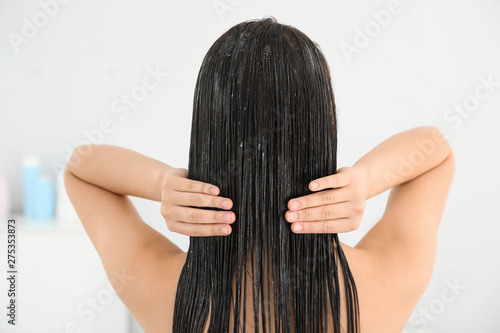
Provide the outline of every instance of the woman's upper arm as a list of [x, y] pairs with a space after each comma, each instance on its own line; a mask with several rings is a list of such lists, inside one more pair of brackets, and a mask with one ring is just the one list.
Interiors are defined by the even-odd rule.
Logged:
[[355, 247], [360, 249], [381, 250], [386, 249], [391, 251], [399, 248], [403, 253], [408, 254], [417, 251], [421, 254], [421, 246], [433, 244], [435, 242], [438, 229], [445, 207], [449, 190], [451, 185], [454, 173], [454, 157], [452, 152], [442, 163], [410, 181], [396, 186], [391, 190], [385, 212], [381, 219], [365, 236]]
[[[161, 234], [142, 221], [137, 211], [127, 196], [119, 195], [81, 180], [66, 169], [65, 176], [65, 184], [68, 195], [90, 239], [97, 250], [107, 274], [117, 293], [125, 302], [128, 297], [134, 297], [148, 289], [147, 284], [154, 283], [153, 269], [159, 270], [163, 265], [167, 271], [169, 263], [173, 264], [175, 255], [184, 253], [178, 247]], [[168, 280], [168, 275], [163, 277], [163, 281]], [[125, 286], [123, 276], [127, 277]]]
[[[380, 295], [379, 301], [388, 304], [386, 309], [394, 316], [399, 312], [403, 319], [411, 314], [413, 308], [425, 290], [432, 275], [436, 250], [436, 239], [438, 229], [445, 207], [454, 172], [454, 156], [451, 154], [439, 165], [410, 181], [397, 186], [391, 190], [385, 213], [381, 219], [364, 237], [355, 247], [359, 251], [364, 254], [366, 261], [365, 268], [370, 270], [371, 279], [367, 282], [371, 288], [378, 288]], [[395, 305], [392, 309], [390, 304]]]

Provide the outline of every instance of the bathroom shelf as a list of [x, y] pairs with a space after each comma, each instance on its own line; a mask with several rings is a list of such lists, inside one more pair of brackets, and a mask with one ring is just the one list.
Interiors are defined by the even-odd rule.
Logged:
[[[28, 226], [22, 215], [11, 214], [16, 220], [16, 250], [17, 292], [16, 299], [18, 320], [13, 328], [4, 320], [0, 321], [0, 332], [28, 332], [32, 333], [53, 332], [57, 333], [72, 332], [90, 333], [107, 332], [128, 332], [131, 323], [130, 313], [113, 291], [96, 250], [80, 223], [66, 223], [56, 219], [52, 221], [55, 227], [41, 228]], [[0, 302], [6, 303], [7, 299], [8, 282], [5, 277], [7, 273], [7, 232], [7, 219], [4, 218], [0, 228], [0, 259], [0, 286]], [[94, 309], [90, 303], [98, 302]], [[70, 328], [77, 326], [80, 330]]]

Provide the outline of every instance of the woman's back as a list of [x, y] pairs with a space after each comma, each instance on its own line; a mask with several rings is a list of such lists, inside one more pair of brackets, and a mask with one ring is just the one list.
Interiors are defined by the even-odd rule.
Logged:
[[[425, 290], [432, 274], [436, 245], [436, 236], [454, 171], [454, 158], [447, 142], [437, 139], [434, 153], [428, 156], [428, 161], [415, 169], [413, 174], [406, 176], [411, 179], [394, 187], [391, 192], [385, 214], [354, 248], [342, 243], [342, 248], [355, 281], [358, 295], [360, 317], [360, 332], [378, 333], [401, 332], [414, 307]], [[146, 287], [139, 294], [129, 297], [136, 300], [145, 299], [141, 307], [129, 307], [146, 332], [170, 332], [173, 316], [177, 283], [186, 260], [187, 252], [176, 256], [175, 263], [167, 267], [161, 263], [165, 258], [158, 256], [156, 264], [150, 265], [159, 268], [155, 271], [149, 271], [144, 282]], [[377, 170], [385, 169], [381, 164], [373, 163], [372, 158], [383, 160], [381, 153], [398, 142], [404, 145], [404, 137], [409, 141], [439, 138], [436, 128], [418, 128], [399, 134], [373, 150], [359, 161], [359, 167], [371, 164], [373, 176], [377, 176]], [[254, 332], [252, 304], [252, 298], [247, 298], [246, 332]], [[373, 180], [368, 197], [375, 195], [386, 187], [391, 186], [390, 182]], [[345, 290], [341, 288], [341, 325], [344, 333], [347, 326], [345, 300]], [[334, 332], [331, 314], [327, 332]], [[266, 317], [271, 319], [271, 332], [275, 332], [273, 315]], [[407, 145], [406, 150], [400, 151], [403, 155], [414, 151]], [[338, 274], [340, 287], [344, 285], [343, 274]], [[251, 284], [247, 283], [247, 295], [252, 295]], [[233, 280], [233, 294], [237, 290]], [[154, 299], [163, 301], [159, 303], [150, 301]], [[273, 298], [269, 301], [273, 309]], [[388, 166], [387, 171], [395, 168]], [[247, 276], [251, 281], [251, 272]], [[229, 332], [233, 332], [232, 323]], [[206, 325], [204, 332], [209, 332]], [[338, 270], [342, 269], [339, 263]]]
[[[432, 274], [436, 245], [436, 235], [445, 206], [454, 171], [454, 158], [450, 147], [437, 128], [425, 127], [406, 131], [389, 138], [360, 159], [352, 168], [365, 171], [360, 173], [358, 186], [368, 199], [388, 189], [392, 189], [384, 215], [354, 248], [340, 243], [356, 283], [359, 304], [360, 332], [400, 332], [427, 285]], [[129, 195], [141, 196], [158, 181], [155, 177], [147, 181], [136, 174], [134, 168], [115, 174], [119, 165], [141, 165], [154, 173], [158, 162], [119, 147], [103, 146], [93, 146], [90, 153], [75, 167], [67, 168], [65, 176], [66, 189], [87, 232], [98, 252], [115, 291], [137, 320], [145, 332], [171, 332], [177, 289], [182, 269], [186, 263], [187, 253], [182, 252], [165, 237], [144, 223], [131, 203], [122, 196]], [[427, 147], [425, 158], [404, 173], [398, 173], [401, 168], [401, 157], [406, 158], [415, 154], [422, 147]], [[345, 332], [346, 323], [345, 294], [341, 287], [340, 319]], [[137, 186], [114, 193], [109, 189], [120, 189], [124, 178], [128, 179], [127, 186]], [[326, 226], [322, 221], [310, 222], [300, 222], [306, 228], [314, 223]], [[339, 273], [339, 285], [344, 285], [343, 274]], [[159, 197], [152, 195], [144, 197], [160, 201]], [[340, 171], [337, 175], [348, 174]], [[89, 148], [81, 148], [87, 153]]]

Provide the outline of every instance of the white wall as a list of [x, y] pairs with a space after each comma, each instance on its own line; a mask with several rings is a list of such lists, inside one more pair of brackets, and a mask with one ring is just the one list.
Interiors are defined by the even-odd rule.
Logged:
[[[500, 296], [497, 239], [500, 229], [500, 212], [496, 208], [500, 199], [499, 117], [500, 95], [500, 2], [492, 0], [392, 1], [248, 1], [243, 0], [199, 1], [123, 1], [73, 0], [59, 5], [58, 11], [36, 32], [24, 30], [25, 42], [16, 48], [10, 40], [15, 33], [22, 38], [25, 19], [41, 18], [42, 5], [55, 0], [27, 1], [3, 0], [0, 6], [0, 173], [8, 177], [15, 211], [22, 210], [20, 161], [23, 155], [34, 152], [41, 156], [46, 174], [55, 177], [51, 164], [64, 164], [68, 153], [91, 133], [98, 142], [128, 147], [177, 167], [187, 167], [193, 92], [196, 78], [203, 57], [214, 41], [230, 27], [244, 20], [273, 15], [279, 22], [296, 26], [320, 45], [331, 68], [339, 115], [339, 165], [349, 165], [380, 141], [401, 130], [422, 125], [438, 125], [447, 135], [456, 155], [456, 175], [440, 230], [435, 270], [430, 284], [407, 325], [408, 331], [429, 332], [490, 332], [499, 327]], [[120, 98], [141, 84], [148, 67], [169, 73], [138, 105], [125, 115]], [[169, 233], [159, 213], [159, 204], [136, 199], [143, 219], [187, 250], [187, 238]], [[344, 242], [354, 245], [382, 214], [387, 193], [369, 201], [362, 227], [351, 234], [341, 235]], [[476, 89], [489, 77], [496, 83], [489, 95], [475, 100]], [[381, 29], [372, 11], [379, 13], [388, 7], [394, 11]], [[104, 119], [108, 119], [113, 128], [100, 136], [97, 130]], [[362, 45], [358, 30], [368, 29], [372, 36]], [[342, 50], [348, 44], [358, 50], [348, 57]], [[220, 13], [214, 8], [218, 4], [226, 4], [230, 10]], [[453, 108], [464, 103], [464, 113], [458, 114]], [[449, 283], [466, 286], [462, 289], [450, 289]]]

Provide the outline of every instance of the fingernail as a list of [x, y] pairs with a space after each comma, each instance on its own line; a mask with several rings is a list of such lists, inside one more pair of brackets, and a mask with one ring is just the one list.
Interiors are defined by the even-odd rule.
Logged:
[[298, 214], [294, 212], [293, 212], [289, 214], [289, 219], [290, 221], [294, 221], [298, 219]]
[[293, 209], [299, 208], [300, 206], [300, 202], [296, 201], [292, 201], [291, 206]]
[[232, 214], [226, 213], [228, 214], [224, 214], [224, 222], [231, 222], [232, 220]]
[[312, 182], [311, 185], [311, 189], [315, 189], [319, 186], [317, 182]]
[[220, 230], [222, 234], [228, 234], [228, 228], [226, 227], [221, 227]]
[[294, 230], [297, 232], [303, 231], [302, 230], [303, 228], [301, 224], [298, 224], [294, 226]]
[[229, 208], [229, 202], [228, 200], [224, 200], [221, 202], [221, 206], [224, 208]]
[[210, 189], [210, 193], [213, 194], [217, 194], [217, 188], [213, 187]]

